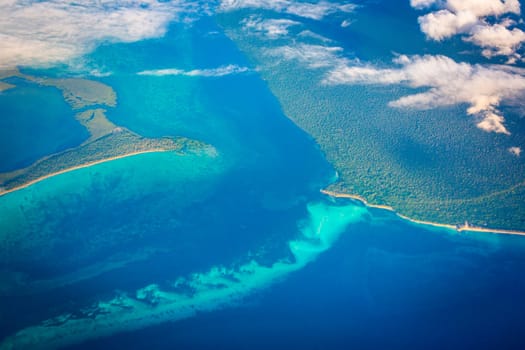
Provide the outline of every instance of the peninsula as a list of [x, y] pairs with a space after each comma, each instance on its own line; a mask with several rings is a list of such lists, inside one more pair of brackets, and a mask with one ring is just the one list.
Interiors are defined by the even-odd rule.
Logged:
[[176, 152], [180, 155], [212, 150], [211, 146], [199, 141], [181, 137], [169, 137], [147, 138], [135, 133], [124, 127], [116, 125], [107, 118], [106, 111], [103, 107], [115, 107], [117, 103], [117, 97], [115, 92], [111, 87], [100, 82], [76, 78], [56, 79], [37, 77], [21, 73], [17, 70], [0, 72], [0, 88], [16, 88], [16, 84], [6, 83], [1, 80], [15, 77], [38, 85], [55, 87], [61, 91], [65, 100], [76, 113], [74, 118], [89, 132], [89, 137], [78, 146], [45, 156], [27, 167], [7, 172], [0, 173], [0, 196], [29, 186], [33, 184], [51, 177], [71, 171], [118, 159], [146, 153], [159, 152]]

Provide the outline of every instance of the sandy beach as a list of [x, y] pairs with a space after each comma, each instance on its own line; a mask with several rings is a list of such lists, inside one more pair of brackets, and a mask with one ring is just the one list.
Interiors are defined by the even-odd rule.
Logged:
[[0, 196], [6, 195], [6, 194], [17, 191], [21, 189], [26, 188], [34, 184], [52, 177], [73, 171], [80, 169], [85, 168], [104, 163], [120, 159], [134, 156], [147, 153], [153, 153], [166, 152], [171, 150], [159, 148], [160, 149], [155, 149], [133, 152], [103, 159], [82, 164], [72, 167], [68, 168], [43, 176], [19, 186], [10, 189], [4, 190], [0, 189]]
[[322, 189], [320, 192], [331, 197], [353, 199], [361, 202], [371, 208], [376, 208], [386, 210], [393, 212], [402, 219], [418, 224], [428, 225], [430, 226], [454, 230], [458, 232], [480, 232], [498, 234], [518, 235], [525, 236], [525, 232], [514, 230], [496, 229], [473, 226], [467, 224], [459, 226], [456, 225], [439, 223], [414, 219], [396, 212], [396, 211], [392, 206], [371, 204], [362, 197], [358, 195], [340, 193]]

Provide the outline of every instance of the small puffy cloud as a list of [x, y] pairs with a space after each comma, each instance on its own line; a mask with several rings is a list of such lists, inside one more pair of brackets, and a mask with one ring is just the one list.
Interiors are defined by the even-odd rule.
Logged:
[[164, 35], [168, 24], [182, 8], [183, 3], [162, 2], [155, 0], [118, 0], [112, 1], [80, 0], [73, 2], [65, 0], [31, 1], [17, 0], [0, 1], [0, 69], [6, 69], [18, 66], [46, 66], [71, 60], [89, 52], [100, 42], [131, 42]]
[[482, 120], [477, 123], [476, 126], [481, 129], [487, 132], [492, 132], [505, 134], [510, 136], [510, 132], [506, 128], [504, 124], [505, 120], [503, 116], [497, 114], [489, 109], [489, 110], [482, 114]]
[[341, 26], [342, 28], [346, 28], [348, 27], [352, 24], [352, 20], [343, 20], [342, 24], [341, 22]]
[[434, 12], [419, 18], [419, 21], [421, 29], [429, 38], [436, 40], [442, 40], [450, 37], [458, 33], [463, 33], [467, 31], [479, 21], [473, 13], [469, 12], [452, 13], [448, 10], [442, 10], [440, 11]]
[[522, 149], [519, 147], [512, 147], [508, 148], [508, 151], [512, 154], [518, 157], [521, 155]]
[[410, 5], [414, 8], [418, 9], [422, 9], [427, 8], [433, 5], [438, 1], [436, 0], [410, 0]]
[[499, 24], [489, 26], [478, 26], [472, 29], [470, 36], [466, 40], [474, 43], [484, 49], [483, 54], [484, 56], [489, 57], [500, 55], [507, 56], [512, 56], [517, 50], [524, 41], [525, 43], [525, 32], [517, 28], [510, 30], [503, 25]]
[[419, 89], [427, 87], [426, 91], [402, 97], [397, 100], [390, 102], [390, 106], [398, 108], [425, 109], [468, 103], [467, 113], [474, 116], [477, 120], [477, 127], [485, 131], [506, 134], [510, 134], [504, 124], [505, 120], [498, 108], [503, 101], [512, 104], [517, 104], [525, 95], [525, 74], [520, 70], [511, 70], [501, 66], [487, 66], [459, 63], [445, 56], [400, 56], [394, 61], [400, 66], [396, 68], [379, 68], [369, 65], [356, 64], [342, 58], [334, 59], [335, 65], [327, 74], [324, 83], [333, 85], [342, 84], [380, 84], [385, 85], [400, 84]]
[[326, 1], [312, 2], [305, 2], [290, 0], [222, 0], [219, 9], [222, 11], [231, 11], [246, 8], [263, 9], [270, 10], [281, 13], [286, 13], [300, 17], [318, 20], [322, 19], [326, 16], [338, 12], [344, 12], [349, 13], [353, 11], [356, 6], [350, 3], [344, 4], [339, 4]]
[[292, 26], [300, 25], [302, 23], [287, 19], [264, 19], [254, 16], [252, 16], [242, 21], [244, 28], [249, 32], [253, 32], [264, 36], [271, 39], [276, 39], [288, 35], [288, 28]]
[[520, 14], [520, 7], [519, 0], [447, 0], [444, 5], [449, 9], [457, 13], [458, 12], [466, 11], [471, 12], [478, 17], [497, 16], [508, 13]]
[[[430, 0], [411, 0], [411, 6], [417, 9], [423, 9], [431, 7], [438, 7], [435, 11], [419, 17], [420, 30], [430, 39], [441, 41], [458, 34], [463, 35], [465, 40], [483, 48], [482, 54], [486, 57], [501, 56], [508, 56], [511, 63], [522, 57], [519, 50], [525, 41], [525, 32], [516, 27], [516, 23], [509, 18], [508, 14], [521, 15], [520, 4], [518, 0]], [[491, 21], [487, 21], [487, 17], [492, 17]]]
[[137, 73], [139, 75], [160, 76], [177, 75], [181, 76], [202, 77], [220, 77], [228, 75], [243, 73], [250, 70], [246, 67], [242, 67], [235, 65], [229, 65], [211, 69], [198, 69], [186, 71], [184, 70], [172, 68], [166, 69], [151, 70], [147, 70]]

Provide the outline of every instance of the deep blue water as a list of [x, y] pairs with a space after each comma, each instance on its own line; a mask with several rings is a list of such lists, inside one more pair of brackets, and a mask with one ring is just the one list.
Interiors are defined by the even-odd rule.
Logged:
[[422, 228], [408, 225], [390, 217], [387, 228], [363, 224], [352, 227], [330, 251], [315, 262], [270, 290], [265, 290], [249, 298], [242, 305], [190, 319], [87, 343], [82, 349], [97, 347], [140, 347], [157, 349], [174, 348], [197, 349], [265, 349], [269, 348], [344, 349], [353, 347], [365, 349], [390, 348], [396, 349], [421, 348], [439, 349], [444, 348], [521, 349], [525, 343], [521, 330], [522, 315], [525, 307], [519, 300], [525, 283], [518, 271], [524, 268], [523, 243], [520, 239], [487, 237], [488, 243], [474, 237], [462, 237], [426, 231]]
[[[295, 235], [297, 221], [305, 216], [305, 204], [333, 175], [333, 170], [323, 158], [311, 138], [292, 124], [281, 112], [278, 104], [255, 73], [188, 83], [195, 89], [179, 103], [189, 110], [184, 114], [173, 113], [167, 108], [162, 108], [162, 114], [152, 116], [148, 104], [132, 102], [150, 99], [162, 106], [167, 105], [173, 91], [187, 86], [177, 77], [151, 78], [155, 91], [137, 90], [142, 78], [133, 71], [115, 75], [103, 80], [117, 90], [118, 106], [108, 114], [117, 123], [147, 136], [181, 135], [198, 138], [214, 145], [221, 154], [217, 161], [194, 158], [147, 155], [105, 164], [54, 178], [5, 197], [4, 208], [12, 210], [0, 225], [13, 235], [38, 235], [51, 237], [40, 244], [18, 243], [5, 267], [25, 274], [35, 280], [53, 280], [58, 277], [98, 265], [104, 272], [108, 261], [118, 254], [131, 257], [130, 266], [93, 275], [57, 289], [39, 291], [38, 285], [29, 285], [20, 296], [12, 295], [2, 307], [5, 335], [49, 315], [69, 311], [120, 290], [133, 290], [153, 281], [162, 281], [204, 270], [217, 264], [227, 264], [246, 257], [247, 252], [252, 251], [271, 261], [287, 253], [286, 241]], [[153, 250], [152, 257], [136, 264], [133, 257], [146, 248]], [[33, 289], [39, 292], [39, 299], [27, 302], [27, 293], [34, 293]], [[192, 100], [202, 108], [202, 113], [192, 113]]]
[[[136, 75], [140, 70], [165, 68], [200, 69], [232, 64], [254, 68], [208, 18], [188, 28], [174, 25], [166, 38], [135, 43], [102, 46], [89, 57], [93, 65], [111, 71], [113, 75], [99, 79], [113, 87], [118, 94], [118, 106], [107, 113], [114, 122], [146, 136], [182, 135], [201, 139], [217, 147], [219, 158], [148, 155], [111, 162], [60, 176], [0, 198], [0, 209], [7, 214], [0, 219], [0, 228], [9, 234], [2, 271], [24, 273], [22, 286], [4, 292], [0, 306], [0, 338], [54, 316], [68, 313], [79, 314], [86, 306], [109, 300], [122, 291], [131, 295], [138, 289], [155, 282], [163, 288], [176, 278], [204, 272], [215, 266], [240, 266], [253, 257], [265, 266], [291, 257], [288, 242], [297, 237], [308, 215], [307, 203], [321, 202], [330, 207], [362, 207], [358, 202], [332, 201], [318, 192], [333, 179], [334, 171], [311, 138], [285, 117], [279, 104], [255, 71], [221, 78], [201, 78], [176, 76], [154, 77]], [[350, 222], [337, 242], [313, 262], [225, 306], [180, 321], [164, 323], [70, 346], [74, 349], [128, 348], [133, 349], [316, 349], [441, 348], [522, 349], [525, 345], [522, 327], [525, 258], [523, 237], [483, 234], [462, 234], [410, 224], [385, 211], [368, 209], [360, 222]], [[123, 263], [115, 268], [112, 262]]]
[[28, 166], [44, 156], [81, 144], [88, 136], [87, 131], [73, 119], [74, 113], [64, 100], [60, 91], [52, 87], [40, 87], [35, 84], [29, 83], [19, 79], [8, 80], [18, 87], [0, 93], [0, 108], [1, 112], [0, 125], [0, 172], [9, 171]]

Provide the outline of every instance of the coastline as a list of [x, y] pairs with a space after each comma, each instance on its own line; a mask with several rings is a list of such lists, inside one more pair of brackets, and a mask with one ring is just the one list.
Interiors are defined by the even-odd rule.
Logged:
[[[440, 228], [452, 230], [459, 232], [477, 232], [497, 234], [516, 235], [525, 236], [525, 231], [487, 228], [467, 225], [463, 225], [459, 226], [455, 225], [414, 219], [399, 213], [392, 207], [387, 205], [373, 204], [369, 203], [366, 199], [356, 194], [351, 194], [336, 192], [324, 189], [320, 189], [321, 193], [330, 197], [350, 199], [358, 201], [371, 208], [386, 210], [394, 213], [400, 218], [416, 224], [420, 224]], [[172, 150], [162, 148], [147, 150], [137, 151], [98, 160], [82, 164], [55, 172], [38, 178], [26, 183], [7, 190], [0, 189], [0, 197], [5, 195], [31, 186], [37, 183], [56, 176], [73, 171], [120, 159], [131, 157], [143, 154], [167, 152]]]
[[31, 181], [15, 187], [5, 190], [0, 188], [0, 197], [7, 194], [26, 188], [32, 185], [47, 179], [66, 173], [77, 170], [120, 159], [148, 153], [153, 153], [168, 152], [172, 150], [161, 148], [156, 149], [146, 150], [132, 152], [116, 156], [106, 158], [82, 164], [61, 170], [38, 178]]
[[516, 235], [525, 236], [525, 231], [499, 229], [495, 229], [480, 227], [465, 225], [458, 226], [454, 225], [414, 219], [399, 213], [392, 207], [387, 205], [370, 204], [365, 198], [355, 194], [347, 194], [321, 189], [320, 192], [330, 197], [337, 198], [343, 198], [356, 200], [371, 208], [387, 210], [392, 212], [402, 219], [406, 220], [413, 223], [453, 230], [457, 232], [478, 232], [497, 234]]

